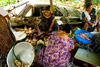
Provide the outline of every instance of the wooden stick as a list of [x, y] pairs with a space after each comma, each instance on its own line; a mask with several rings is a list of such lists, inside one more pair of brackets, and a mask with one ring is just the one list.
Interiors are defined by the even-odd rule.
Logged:
[[53, 12], [53, 0], [50, 0], [50, 7], [51, 5], [50, 10], [52, 14]]

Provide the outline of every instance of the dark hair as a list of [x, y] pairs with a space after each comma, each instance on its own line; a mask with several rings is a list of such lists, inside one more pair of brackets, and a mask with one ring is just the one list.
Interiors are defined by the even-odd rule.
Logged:
[[66, 24], [62, 25], [62, 30], [68, 32], [66, 33], [70, 33], [71, 27], [69, 24]]
[[50, 10], [50, 6], [49, 5], [45, 7], [45, 10]]
[[87, 2], [85, 5], [85, 8], [87, 8], [93, 4], [91, 2]]

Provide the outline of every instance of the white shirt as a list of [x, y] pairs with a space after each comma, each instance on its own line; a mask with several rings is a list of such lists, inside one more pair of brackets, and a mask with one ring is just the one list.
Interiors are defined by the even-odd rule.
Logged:
[[[89, 20], [90, 22], [91, 18], [89, 14], [86, 10], [83, 10], [84, 13], [86, 18], [87, 18], [88, 22]], [[81, 13], [80, 19], [82, 20], [82, 15]]]
[[5, 16], [9, 13], [1, 7], [0, 8], [0, 14], [3, 16]]

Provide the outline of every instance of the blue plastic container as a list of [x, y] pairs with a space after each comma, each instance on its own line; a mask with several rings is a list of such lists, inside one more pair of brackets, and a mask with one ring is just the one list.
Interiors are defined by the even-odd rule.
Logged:
[[84, 30], [76, 30], [75, 33], [75, 39], [80, 43], [84, 44], [88, 44], [92, 42], [91, 40], [87, 40], [82, 38], [78, 36], [78, 34], [83, 33], [88, 33], [89, 34], [89, 38], [91, 38], [92, 35], [94, 35], [89, 32]]

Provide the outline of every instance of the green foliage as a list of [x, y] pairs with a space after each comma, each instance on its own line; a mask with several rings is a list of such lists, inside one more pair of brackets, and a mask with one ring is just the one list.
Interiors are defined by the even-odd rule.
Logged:
[[76, 43], [75, 45], [76, 47], [80, 47], [82, 46], [78, 43]]
[[1, 7], [9, 5], [10, 4], [15, 4], [16, 2], [16, 0], [0, 0], [0, 6], [3, 6]]
[[55, 2], [60, 4], [61, 5], [65, 4], [66, 0], [55, 0]]
[[97, 9], [97, 14], [100, 14], [100, 9]]
[[100, 14], [98, 14], [98, 19], [100, 22]]
[[53, 6], [53, 10], [55, 13], [56, 10]]
[[98, 5], [100, 2], [100, 0], [93, 0], [93, 4], [96, 5]]
[[100, 21], [100, 9], [97, 9], [98, 20]]
[[98, 13], [98, 19], [100, 22], [100, 13]]

